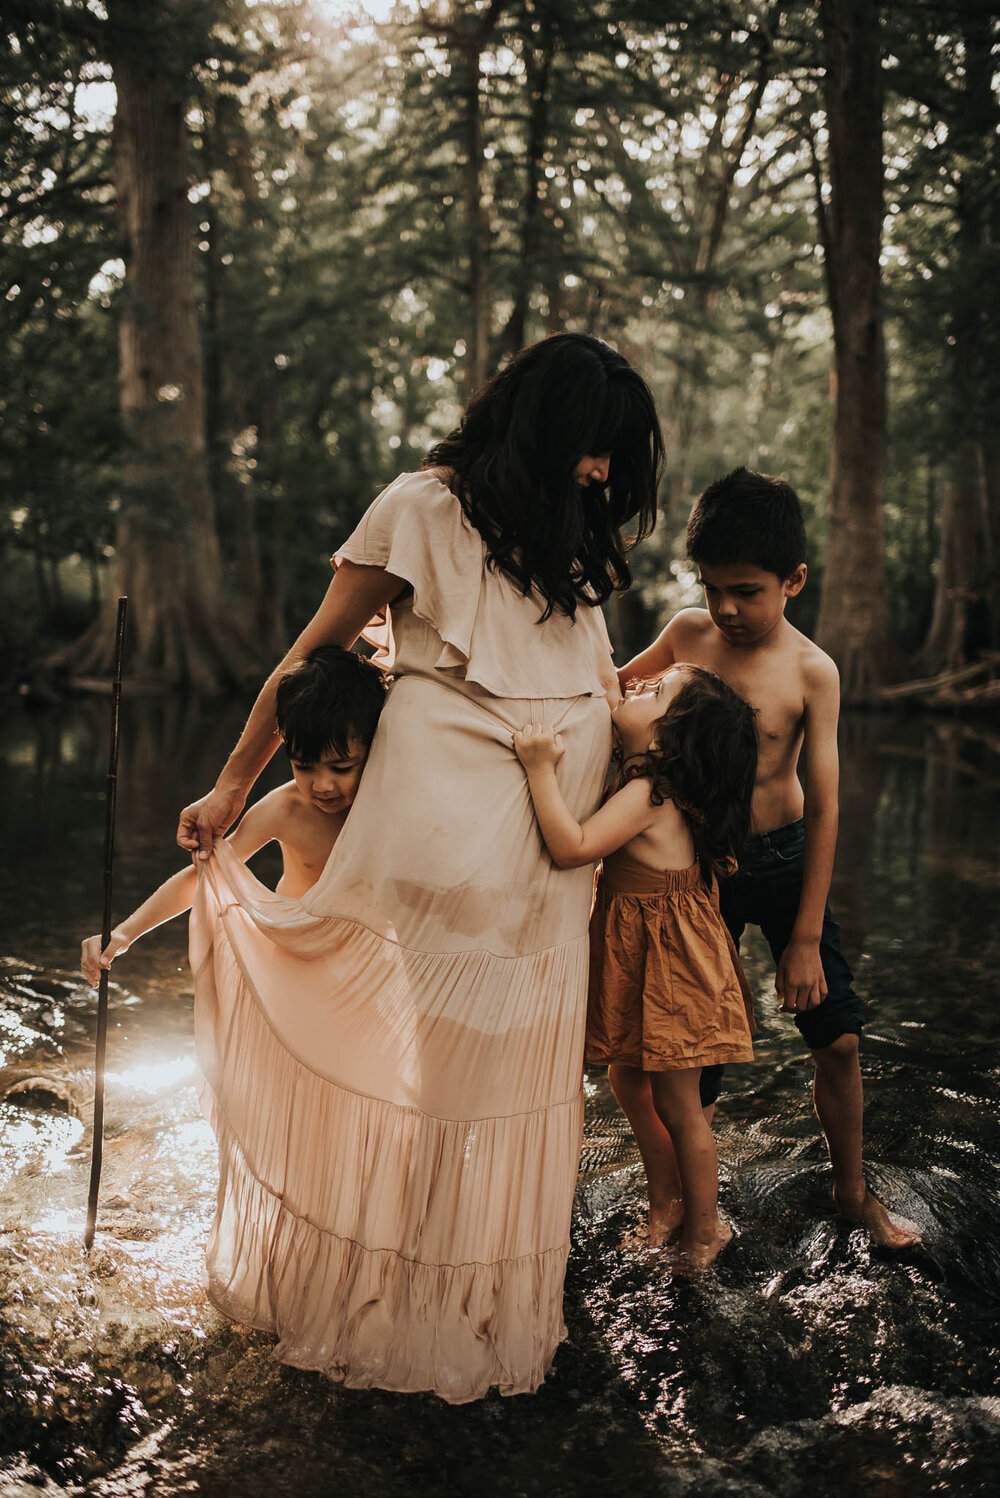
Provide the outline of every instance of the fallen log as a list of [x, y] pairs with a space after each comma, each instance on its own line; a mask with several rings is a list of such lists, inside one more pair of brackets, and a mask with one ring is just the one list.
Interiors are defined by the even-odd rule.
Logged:
[[934, 676], [909, 681], [882, 688], [879, 694], [881, 700], [892, 701], [936, 695], [954, 688], [971, 683], [983, 676], [995, 672], [1000, 664], [1000, 655], [991, 653], [972, 663], [943, 671]]

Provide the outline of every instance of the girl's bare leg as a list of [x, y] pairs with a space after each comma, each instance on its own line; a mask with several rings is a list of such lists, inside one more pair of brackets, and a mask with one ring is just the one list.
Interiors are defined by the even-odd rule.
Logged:
[[673, 1144], [683, 1197], [683, 1224], [680, 1241], [681, 1251], [690, 1268], [697, 1272], [709, 1268], [731, 1236], [731, 1230], [719, 1220], [717, 1208], [718, 1192], [718, 1164], [714, 1137], [701, 1105], [699, 1094], [700, 1068], [649, 1074], [654, 1105]]
[[628, 1120], [637, 1144], [646, 1174], [649, 1199], [649, 1247], [660, 1247], [681, 1224], [684, 1214], [680, 1176], [671, 1137], [655, 1107], [648, 1072], [620, 1063], [613, 1063], [609, 1068], [609, 1084]]

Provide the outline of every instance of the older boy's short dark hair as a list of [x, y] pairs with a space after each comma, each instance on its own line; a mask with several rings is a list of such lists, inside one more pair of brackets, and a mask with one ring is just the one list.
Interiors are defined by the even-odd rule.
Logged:
[[710, 485], [694, 504], [687, 526], [687, 549], [689, 558], [700, 564], [723, 566], [751, 565], [776, 574], [783, 582], [806, 558], [806, 536], [801, 506], [794, 489], [784, 480], [740, 467]]
[[347, 757], [351, 739], [369, 749], [388, 690], [383, 672], [369, 660], [353, 652], [330, 645], [313, 650], [299, 666], [279, 680], [276, 699], [276, 721], [290, 759], [303, 764], [314, 764], [330, 751], [339, 757]]

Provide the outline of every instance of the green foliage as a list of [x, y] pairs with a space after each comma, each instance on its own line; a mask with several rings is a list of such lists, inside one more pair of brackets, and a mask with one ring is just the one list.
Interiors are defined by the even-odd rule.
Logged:
[[[668, 0], [481, 0], [480, 4], [404, 1], [377, 27], [361, 8], [264, 0], [171, 0], [155, 8], [163, 62], [189, 79], [192, 231], [198, 250], [211, 474], [224, 553], [238, 587], [284, 588], [289, 628], [311, 612], [333, 547], [392, 473], [413, 466], [460, 412], [474, 313], [470, 255], [476, 210], [484, 227], [492, 364], [518, 344], [558, 327], [584, 328], [617, 341], [650, 378], [664, 415], [670, 453], [663, 525], [636, 559], [640, 628], [693, 595], [692, 577], [676, 560], [689, 498], [720, 472], [742, 463], [785, 474], [801, 492], [810, 518], [811, 578], [798, 618], [809, 625], [822, 567], [828, 459], [830, 336], [817, 217], [824, 145], [813, 7]], [[35, 578], [39, 612], [52, 625], [61, 557], [102, 558], [112, 544], [121, 489], [114, 306], [121, 287], [110, 176], [111, 52], [127, 42], [128, 4], [111, 3], [111, 33], [98, 0], [25, 0], [8, 8], [0, 131], [4, 362], [0, 378], [1, 533]], [[997, 164], [960, 133], [965, 9], [921, 5], [887, 9], [889, 178], [886, 275], [891, 416], [887, 516], [892, 611], [906, 646], [918, 645], [929, 616], [942, 484], [955, 426], [971, 402], [954, 402], [947, 343], [956, 319], [990, 283], [996, 293], [995, 237], [972, 252], [960, 233], [962, 191], [986, 195]], [[984, 408], [995, 402], [995, 306], [979, 353]], [[481, 154], [470, 163], [470, 97], [475, 97]]]
[[[95, 56], [86, 7], [80, 7], [80, 28], [58, 26], [53, 7], [22, 7], [21, 26], [7, 32], [0, 123], [0, 228], [3, 250], [0, 310], [0, 487], [5, 497], [0, 523], [4, 551], [16, 568], [19, 556], [37, 580], [36, 596], [5, 620], [6, 635], [23, 643], [26, 622], [60, 621], [64, 602], [59, 562], [74, 553], [90, 560], [103, 556], [113, 537], [116, 462], [119, 445], [115, 328], [108, 309], [121, 272], [116, 262], [107, 129], [86, 119], [87, 99], [99, 91], [108, 71]], [[80, 619], [72, 613], [62, 624], [79, 628]]]

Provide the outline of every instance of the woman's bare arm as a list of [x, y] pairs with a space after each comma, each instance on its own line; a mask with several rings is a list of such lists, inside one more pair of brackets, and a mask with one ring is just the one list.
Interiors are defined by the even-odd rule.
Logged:
[[405, 580], [375, 566], [365, 566], [342, 561], [318, 610], [264, 684], [237, 743], [212, 791], [181, 811], [176, 840], [180, 846], [205, 858], [238, 816], [257, 777], [280, 743], [275, 721], [275, 704], [278, 682], [313, 650], [323, 645], [352, 646], [369, 620], [399, 595], [406, 585]]

